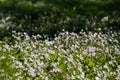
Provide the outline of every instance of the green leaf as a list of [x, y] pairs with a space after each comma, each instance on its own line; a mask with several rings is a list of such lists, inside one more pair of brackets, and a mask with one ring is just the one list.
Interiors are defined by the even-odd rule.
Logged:
[[95, 64], [94, 63], [92, 60], [89, 60], [88, 66], [90, 67], [94, 67]]
[[67, 67], [67, 65], [63, 63], [62, 62], [59, 66], [59, 68], [64, 69], [68, 68]]

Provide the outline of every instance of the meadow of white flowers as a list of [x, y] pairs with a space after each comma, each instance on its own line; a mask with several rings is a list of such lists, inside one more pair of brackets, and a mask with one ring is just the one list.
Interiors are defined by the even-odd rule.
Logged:
[[102, 32], [96, 33], [90, 32], [86, 33], [82, 31], [78, 34], [74, 33], [64, 32], [60, 33], [54, 40], [49, 41], [48, 39], [44, 40], [40, 40], [38, 39], [42, 36], [38, 35], [35, 36], [31, 37], [30, 37], [25, 33], [23, 34], [14, 32], [13, 36], [14, 42], [0, 41], [0, 80], [120, 80], [120, 36], [119, 38], [120, 33], [111, 32], [107, 34], [100, 33]]

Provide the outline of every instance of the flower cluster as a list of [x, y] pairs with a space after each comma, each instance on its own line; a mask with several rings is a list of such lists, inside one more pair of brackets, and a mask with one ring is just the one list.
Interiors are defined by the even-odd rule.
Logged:
[[120, 36], [120, 34], [118, 33], [112, 33], [110, 34], [112, 35], [100, 33], [102, 32], [96, 33], [90, 32], [86, 33], [82, 30], [79, 34], [66, 32], [60, 33], [55, 39], [50, 41], [46, 39], [47, 40], [40, 40], [38, 39], [42, 36], [39, 35], [31, 37], [26, 33], [23, 34], [14, 32], [13, 38], [14, 42], [10, 44], [4, 41], [0, 41], [0, 78], [3, 80], [8, 80], [6, 79], [12, 80], [16, 79], [17, 80], [32, 80], [30, 79], [39, 80], [50, 80], [48, 79], [57, 80], [81, 80], [89, 80], [93, 79], [100, 80], [105, 80], [109, 79], [111, 80], [115, 79], [119, 80], [120, 78], [119, 73], [120, 75], [120, 38], [116, 36]]

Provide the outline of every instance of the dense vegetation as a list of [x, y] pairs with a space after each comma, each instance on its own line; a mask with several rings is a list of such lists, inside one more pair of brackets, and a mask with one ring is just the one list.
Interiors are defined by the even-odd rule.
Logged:
[[[61, 32], [63, 29], [70, 32], [74, 32], [78, 33], [83, 29], [87, 31], [95, 31], [99, 29], [97, 28], [102, 28], [104, 32], [107, 30], [112, 28], [112, 30], [119, 30], [120, 20], [120, 7], [119, 5], [120, 1], [118, 0], [84, 0], [86, 1], [80, 0], [56, 0], [52, 1], [46, 0], [0, 0], [1, 1], [0, 6], [0, 16], [1, 20], [0, 21], [2, 29], [2, 32], [0, 32], [0, 36], [2, 37], [11, 35], [11, 32], [14, 30], [18, 32], [25, 32], [29, 34], [29, 35], [38, 34], [48, 34], [53, 37], [54, 35], [55, 34]], [[4, 27], [4, 32], [3, 30]]]
[[119, 80], [120, 78], [120, 5], [119, 7], [120, 1], [118, 0], [50, 0], [0, 0], [0, 79], [3, 80]]
[[[39, 35], [31, 37], [28, 36], [27, 33], [21, 34], [23, 33], [18, 33], [14, 32], [14, 44], [7, 43], [6, 41], [1, 41], [0, 44], [0, 74], [1, 72], [0, 77], [2, 80], [10, 79], [8, 80], [33, 80], [31, 79], [38, 80], [85, 80], [83, 79], [90, 80], [119, 80], [120, 78], [120, 40], [119, 42], [117, 38], [115, 40], [115, 37], [119, 36], [120, 34], [112, 33], [111, 34], [113, 35], [108, 35], [100, 33], [94, 33], [90, 32], [87, 34], [82, 31], [78, 34], [65, 32], [64, 33], [60, 33], [58, 37], [51, 41], [47, 40], [47, 39], [43, 41], [42, 40], [38, 40], [41, 36]], [[25, 38], [23, 40], [22, 36], [23, 37]]]

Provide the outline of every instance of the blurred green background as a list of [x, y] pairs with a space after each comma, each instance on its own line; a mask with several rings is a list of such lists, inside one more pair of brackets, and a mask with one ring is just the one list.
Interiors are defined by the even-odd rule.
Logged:
[[66, 31], [79, 33], [81, 30], [85, 30], [86, 32], [90, 31], [97, 32], [99, 31], [99, 28], [101, 28], [103, 33], [104, 33], [107, 31], [120, 31], [120, 0], [0, 0], [0, 39], [4, 38], [2, 37], [10, 36], [12, 35], [12, 31], [22, 32], [26, 32], [30, 35], [42, 34], [46, 34], [50, 36], [50, 37], [54, 37], [54, 34], [58, 34], [60, 32], [64, 30]]

